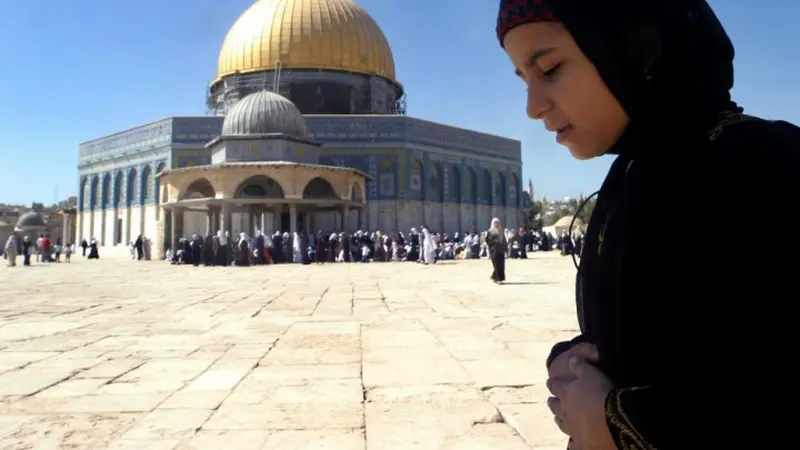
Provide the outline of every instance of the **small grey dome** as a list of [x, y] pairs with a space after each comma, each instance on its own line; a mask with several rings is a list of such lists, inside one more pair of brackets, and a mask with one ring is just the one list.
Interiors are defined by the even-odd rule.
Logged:
[[221, 137], [266, 134], [283, 134], [300, 138], [306, 138], [308, 134], [307, 125], [303, 116], [297, 107], [288, 99], [276, 93], [264, 90], [248, 95], [233, 106], [225, 117], [222, 128]]
[[35, 230], [44, 229], [46, 226], [42, 217], [39, 213], [33, 212], [29, 212], [24, 214], [19, 218], [15, 228], [20, 231]]

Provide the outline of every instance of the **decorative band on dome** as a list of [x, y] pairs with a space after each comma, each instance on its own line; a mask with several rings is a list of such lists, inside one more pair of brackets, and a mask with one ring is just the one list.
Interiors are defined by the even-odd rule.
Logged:
[[558, 21], [555, 11], [554, 4], [556, 0], [501, 0], [497, 20], [496, 31], [498, 39], [502, 47], [504, 37], [507, 32], [516, 26], [531, 22]]

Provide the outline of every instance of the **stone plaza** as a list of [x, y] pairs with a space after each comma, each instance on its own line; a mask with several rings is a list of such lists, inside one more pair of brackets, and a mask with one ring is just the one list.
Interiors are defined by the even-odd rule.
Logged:
[[530, 260], [508, 260], [509, 282], [501, 287], [491, 283], [489, 261], [445, 261], [430, 267], [409, 263], [329, 264], [322, 266], [287, 265], [240, 268], [173, 266], [163, 262], [138, 262], [125, 259], [90, 261], [75, 255], [74, 262], [0, 269], [0, 449], [320, 449], [333, 450], [488, 449], [564, 449], [566, 441], [557, 429], [547, 408], [544, 359], [553, 343], [576, 335], [573, 261], [554, 252], [533, 254]]

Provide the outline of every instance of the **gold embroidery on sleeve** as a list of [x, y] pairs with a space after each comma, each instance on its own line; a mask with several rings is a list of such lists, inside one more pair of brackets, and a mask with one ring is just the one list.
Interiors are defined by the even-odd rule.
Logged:
[[708, 136], [709, 140], [713, 142], [719, 138], [725, 128], [740, 123], [750, 121], [755, 119], [755, 117], [736, 112], [726, 112], [721, 115], [721, 117], [717, 124], [709, 131]]
[[635, 428], [624, 410], [622, 403], [622, 396], [629, 392], [648, 388], [646, 387], [636, 387], [616, 390], [612, 392], [610, 398], [606, 401], [605, 410], [606, 416], [608, 420], [612, 435], [616, 434], [618, 438], [618, 444], [621, 446], [619, 450], [657, 450], [653, 446], [648, 443]]

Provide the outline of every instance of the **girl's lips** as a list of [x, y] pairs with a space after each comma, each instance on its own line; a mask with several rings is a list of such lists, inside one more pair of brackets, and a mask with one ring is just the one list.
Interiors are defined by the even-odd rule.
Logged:
[[561, 143], [563, 141], [571, 134], [574, 129], [573, 125], [568, 125], [558, 130], [556, 138], [557, 142]]

